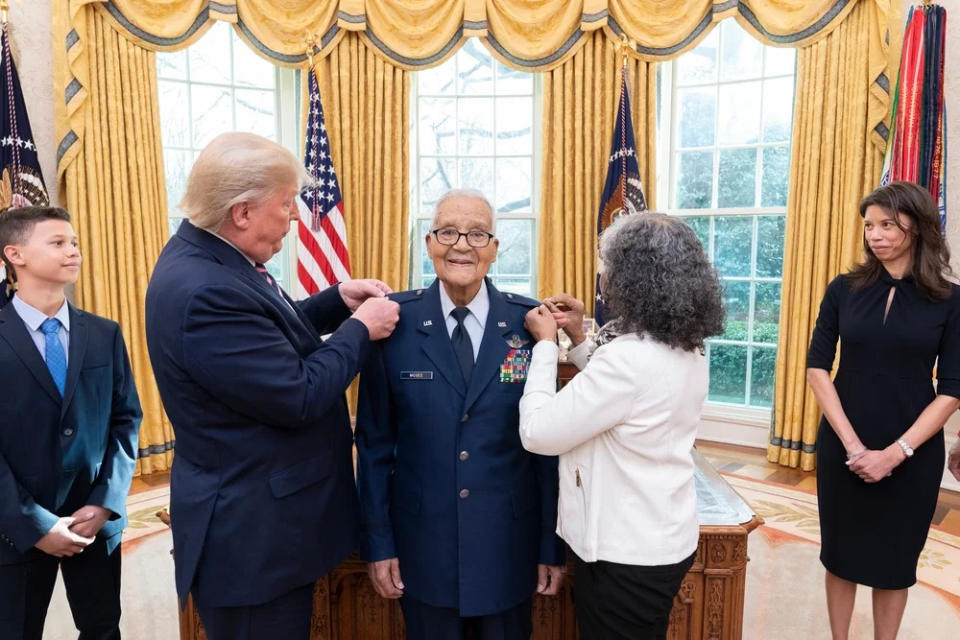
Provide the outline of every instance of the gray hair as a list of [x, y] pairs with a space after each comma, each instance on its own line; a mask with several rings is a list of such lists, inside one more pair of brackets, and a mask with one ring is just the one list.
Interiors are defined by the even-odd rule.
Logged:
[[430, 229], [432, 230], [436, 228], [438, 218], [441, 205], [447, 201], [456, 198], [468, 198], [480, 200], [485, 206], [490, 214], [491, 230], [495, 232], [496, 218], [493, 207], [488, 198], [480, 190], [468, 188], [458, 188], [449, 190], [441, 196], [435, 204], [431, 220]]
[[258, 203], [270, 198], [278, 188], [293, 184], [301, 189], [312, 182], [303, 165], [289, 150], [277, 143], [261, 136], [243, 132], [228, 132], [216, 136], [201, 152], [194, 163], [188, 178], [186, 192], [178, 205], [195, 226], [216, 232], [228, 218], [234, 205], [245, 202]]
[[614, 221], [603, 233], [600, 240], [600, 255], [605, 265], [604, 302], [609, 314], [617, 320], [619, 333], [644, 333], [663, 344], [688, 351], [703, 350], [705, 338], [723, 333], [724, 316], [721, 281], [692, 229], [681, 220], [659, 213], [650, 212], [623, 216]]

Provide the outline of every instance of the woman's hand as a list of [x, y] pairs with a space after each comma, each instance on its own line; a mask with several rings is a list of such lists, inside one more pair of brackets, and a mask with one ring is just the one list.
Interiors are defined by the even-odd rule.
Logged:
[[895, 444], [883, 450], [868, 450], [847, 462], [848, 468], [867, 483], [875, 483], [891, 475], [893, 470], [906, 458], [900, 446]]
[[536, 341], [545, 340], [552, 341], [556, 341], [557, 337], [557, 323], [552, 314], [545, 305], [540, 305], [539, 307], [532, 309], [526, 314], [525, 323], [526, 328]]
[[557, 324], [558, 328], [563, 329], [572, 342], [573, 346], [577, 346], [585, 340], [583, 329], [583, 322], [585, 306], [583, 302], [566, 293], [562, 293], [543, 300], [544, 304], [552, 314]]

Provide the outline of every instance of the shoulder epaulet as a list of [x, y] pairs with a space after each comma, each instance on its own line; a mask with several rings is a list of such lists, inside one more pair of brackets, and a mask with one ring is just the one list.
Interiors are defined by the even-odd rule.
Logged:
[[531, 308], [537, 307], [541, 304], [538, 300], [517, 294], [508, 292], [503, 294], [508, 302]]
[[399, 304], [421, 299], [426, 289], [417, 289], [415, 290], [410, 290], [399, 292], [395, 292], [388, 295], [389, 299], [398, 303]]

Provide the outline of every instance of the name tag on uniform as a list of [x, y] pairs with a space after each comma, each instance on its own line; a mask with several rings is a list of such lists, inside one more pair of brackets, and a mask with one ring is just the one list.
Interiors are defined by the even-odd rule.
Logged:
[[400, 380], [433, 380], [434, 372], [432, 371], [400, 371]]

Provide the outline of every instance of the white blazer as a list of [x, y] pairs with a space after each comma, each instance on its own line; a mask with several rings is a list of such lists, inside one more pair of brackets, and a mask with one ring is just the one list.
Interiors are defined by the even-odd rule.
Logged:
[[557, 532], [582, 560], [649, 566], [672, 564], [682, 561], [695, 551], [699, 538], [693, 461], [691, 452], [708, 386], [708, 365], [703, 354], [673, 349], [646, 336], [625, 334], [600, 347], [588, 341], [571, 350], [567, 357], [583, 370], [560, 391], [556, 391], [558, 348], [553, 342], [541, 341], [534, 346], [524, 393], [520, 403], [520, 436], [525, 449], [543, 455], [559, 455], [559, 500]]

